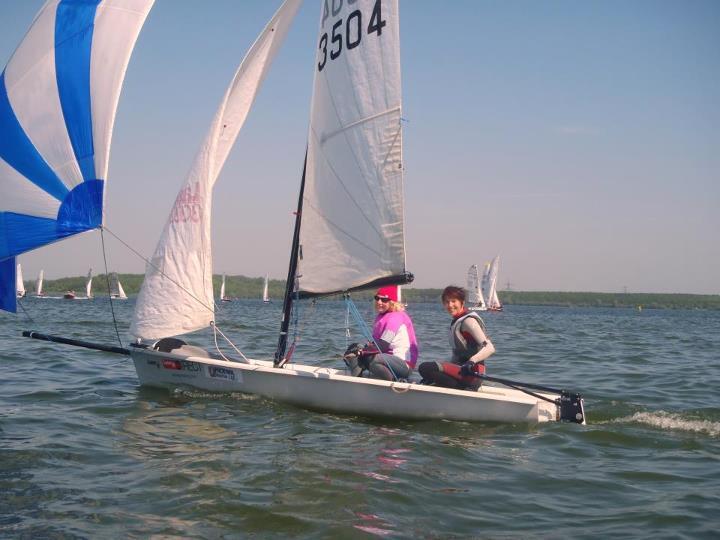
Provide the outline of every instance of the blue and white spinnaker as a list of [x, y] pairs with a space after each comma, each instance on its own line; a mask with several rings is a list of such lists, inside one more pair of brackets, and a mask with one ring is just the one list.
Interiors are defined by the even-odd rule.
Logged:
[[0, 76], [0, 243], [0, 309], [16, 311], [15, 274], [15, 256], [75, 234], [96, 228], [103, 224], [103, 198], [112, 132], [118, 100], [128, 61], [140, 30], [155, 0], [48, 0], [34, 20], [32, 25]]

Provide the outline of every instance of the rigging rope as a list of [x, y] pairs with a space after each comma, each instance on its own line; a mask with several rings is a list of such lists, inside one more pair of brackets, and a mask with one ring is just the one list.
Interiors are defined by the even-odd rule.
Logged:
[[18, 305], [19, 305], [26, 316], [31, 323], [35, 324], [34, 320], [32, 318], [29, 314], [29, 313], [20, 301], [18, 299], [17, 304]]
[[[350, 309], [346, 302], [345, 326], [345, 350], [349, 347], [351, 335], [350, 330]], [[342, 298], [346, 298], [350, 295], [346, 294]]]
[[[201, 305], [213, 313], [215, 313], [214, 309], [210, 307], [203, 301], [195, 296], [192, 292], [188, 290], [179, 283], [166, 274], [159, 268], [153, 264], [149, 259], [145, 257], [106, 227], [102, 227], [101, 232], [105, 230], [132, 252], [147, 264], [156, 270], [163, 276], [189, 295], [193, 299], [197, 301]], [[217, 341], [217, 333], [219, 333], [225, 340], [247, 363], [252, 363], [216, 325], [214, 320], [210, 322], [213, 329], [214, 335], [215, 345], [218, 352], [226, 361], [230, 361], [223, 354], [220, 350]], [[104, 240], [103, 242], [103, 250], [104, 248]]]
[[107, 260], [106, 251], [103, 231], [104, 229], [102, 225], [100, 228], [100, 232], [105, 271], [107, 288], [110, 304], [113, 321], [114, 326], [117, 338], [121, 348], [124, 347], [119, 333], [117, 321], [115, 314], [112, 296], [110, 288], [110, 281], [109, 277]]
[[227, 361], [232, 361], [225, 357], [219, 347], [217, 339], [218, 332], [227, 342], [248, 364], [252, 363], [235, 345], [219, 328], [214, 321], [210, 323], [212, 328], [213, 328], [213, 332], [215, 344], [216, 349], [223, 359]]
[[[361, 332], [366, 339], [374, 345], [380, 355], [380, 348], [378, 344], [375, 340], [369, 328], [356, 307], [349, 295], [345, 295], [345, 301], [349, 311], [357, 323], [360, 328]], [[392, 368], [389, 362], [382, 364], [387, 367], [395, 380], [399, 380], [399, 378]]]
[[359, 312], [357, 308], [352, 300], [349, 295], [346, 295], [345, 300], [348, 310], [359, 327], [360, 331], [363, 336], [368, 342], [372, 342], [379, 351], [379, 346], [375, 341], [369, 328]]
[[196, 297], [194, 294], [172, 278], [166, 274], [159, 268], [153, 264], [150, 260], [138, 252], [114, 233], [108, 227], [102, 227], [104, 229], [147, 264], [157, 271], [163, 276], [189, 295], [192, 299], [196, 301], [207, 310], [213, 313], [215, 312], [213, 307], [208, 306], [204, 301]]
[[296, 294], [295, 302], [293, 302], [292, 310], [293, 340], [289, 348], [289, 352], [285, 356], [285, 362], [282, 364], [289, 362], [300, 340], [306, 321], [314, 311], [316, 307], [316, 301], [314, 298], [311, 302], [309, 311], [301, 317], [300, 314], [300, 305], [298, 292], [296, 291], [295, 296]]

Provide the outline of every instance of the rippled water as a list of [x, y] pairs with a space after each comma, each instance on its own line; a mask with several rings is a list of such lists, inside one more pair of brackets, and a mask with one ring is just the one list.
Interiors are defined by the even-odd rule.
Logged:
[[[720, 330], [720, 312], [516, 307], [484, 317], [498, 352], [489, 362], [489, 374], [583, 391], [589, 424], [524, 425], [389, 421], [314, 413], [261, 398], [239, 394], [211, 395], [183, 388], [172, 392], [139, 387], [132, 364], [126, 357], [20, 338], [20, 330], [31, 329], [110, 344], [117, 342], [107, 301], [26, 300], [27, 315], [0, 315], [0, 369], [0, 537], [43, 538], [239, 538], [258, 537], [365, 538], [373, 536], [399, 538], [601, 538], [608, 537], [717, 538], [720, 527]], [[280, 306], [245, 301], [222, 305], [217, 322], [248, 356], [269, 357], [274, 349]], [[341, 303], [325, 302], [304, 310], [297, 359], [337, 366], [345, 343], [345, 311]], [[417, 304], [409, 307], [421, 344], [422, 360], [446, 358], [447, 317], [437, 304]], [[133, 300], [114, 303], [124, 341]], [[212, 346], [212, 336], [199, 334], [196, 343]], [[369, 322], [371, 306], [359, 305]]]

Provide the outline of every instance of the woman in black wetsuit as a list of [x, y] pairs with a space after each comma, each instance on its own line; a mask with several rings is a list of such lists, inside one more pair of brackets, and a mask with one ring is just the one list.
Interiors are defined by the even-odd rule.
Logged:
[[480, 387], [481, 379], [475, 375], [485, 373], [485, 360], [496, 351], [485, 331], [485, 325], [477, 313], [469, 311], [465, 308], [465, 290], [455, 286], [447, 286], [442, 293], [442, 303], [452, 318], [450, 329], [450, 341], [452, 349], [452, 357], [450, 362], [424, 362], [420, 364], [418, 370], [425, 383], [450, 388], [476, 390]]

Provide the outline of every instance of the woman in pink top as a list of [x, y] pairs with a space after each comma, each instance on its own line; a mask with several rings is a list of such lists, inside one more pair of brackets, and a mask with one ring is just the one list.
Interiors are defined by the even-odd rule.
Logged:
[[377, 315], [373, 327], [373, 338], [378, 347], [379, 351], [371, 344], [362, 349], [355, 345], [349, 348], [344, 357], [353, 375], [361, 375], [366, 368], [373, 378], [389, 380], [407, 379], [417, 363], [418, 355], [418, 348], [412, 321], [405, 311], [403, 305], [398, 302], [397, 286], [381, 287], [374, 297], [374, 304]]

